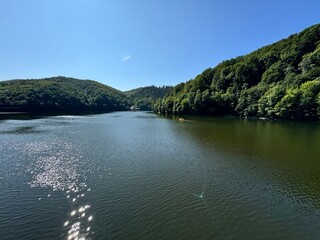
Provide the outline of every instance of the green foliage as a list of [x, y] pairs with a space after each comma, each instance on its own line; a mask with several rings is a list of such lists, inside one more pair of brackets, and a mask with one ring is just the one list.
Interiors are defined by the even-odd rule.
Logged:
[[81, 80], [63, 77], [54, 77], [52, 78], [48, 78], [36, 80], [13, 80], [0, 82], [0, 111], [19, 111], [34, 112], [53, 111], [57, 112], [66, 111], [104, 111], [125, 110], [128, 106], [128, 102], [125, 95], [121, 92], [108, 86], [89, 80]]
[[318, 93], [316, 101], [317, 107], [317, 115], [320, 116], [320, 93]]
[[276, 116], [283, 118], [289, 119], [289, 118], [293, 119], [296, 118], [299, 112], [299, 104], [300, 94], [299, 89], [295, 88], [290, 88], [286, 90], [286, 93], [284, 97], [276, 104], [275, 108], [275, 112]]
[[258, 102], [261, 96], [266, 90], [266, 86], [264, 85], [257, 85], [252, 87], [241, 92], [239, 99], [239, 101], [235, 109], [238, 112], [244, 116], [247, 117], [257, 116], [258, 114]]
[[266, 84], [269, 84], [275, 82], [282, 82], [285, 76], [285, 70], [284, 66], [285, 66], [281, 61], [277, 62], [272, 65], [263, 73], [261, 81]]
[[281, 85], [275, 85], [267, 90], [261, 98], [259, 98], [258, 103], [258, 114], [261, 116], [265, 116], [271, 118], [273, 118], [277, 116], [276, 114], [275, 107], [277, 103], [281, 100], [285, 93], [285, 88]]
[[248, 117], [260, 117], [313, 120], [320, 120], [320, 113], [319, 81], [320, 74], [320, 24], [308, 28], [301, 32], [271, 45], [259, 49], [247, 55], [222, 62], [214, 68], [209, 68], [192, 80], [175, 86], [166, 97], [155, 102], [153, 110], [160, 113], [181, 114], [233, 114]]
[[318, 106], [317, 101], [317, 97], [320, 91], [320, 78], [318, 78], [318, 80], [309, 81], [302, 84], [300, 88], [301, 96], [301, 98], [299, 104], [300, 112], [304, 115], [301, 117], [308, 119], [317, 119], [320, 115], [318, 115], [317, 110]]
[[172, 87], [168, 86], [158, 87], [154, 86], [150, 86], [148, 87], [144, 87], [135, 89], [125, 92], [126, 96], [129, 98], [130, 104], [134, 106], [139, 108], [141, 110], [152, 110], [152, 106], [155, 102], [158, 99], [163, 97], [167, 94], [169, 93], [172, 88]]

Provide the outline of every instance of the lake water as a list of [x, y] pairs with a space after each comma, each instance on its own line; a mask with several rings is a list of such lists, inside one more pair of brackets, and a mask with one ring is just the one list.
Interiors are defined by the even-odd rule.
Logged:
[[235, 118], [185, 117], [188, 121], [159, 117], [151, 113], [139, 112], [117, 112], [105, 114], [82, 116], [56, 116], [28, 119], [12, 119], [0, 120], [0, 239], [224, 239], [320, 239], [320, 123], [274, 122], [259, 120], [242, 120]]

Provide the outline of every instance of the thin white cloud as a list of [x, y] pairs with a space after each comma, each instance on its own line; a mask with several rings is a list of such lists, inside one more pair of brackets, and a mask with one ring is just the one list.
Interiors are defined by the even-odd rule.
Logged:
[[127, 61], [132, 57], [129, 55], [124, 57], [120, 60], [123, 62]]

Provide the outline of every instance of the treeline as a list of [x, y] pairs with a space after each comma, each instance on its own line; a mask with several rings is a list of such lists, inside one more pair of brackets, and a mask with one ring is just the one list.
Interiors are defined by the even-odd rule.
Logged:
[[172, 89], [174, 87], [168, 86], [159, 87], [153, 86], [149, 86], [147, 87], [143, 87], [124, 92], [125, 93], [129, 99], [131, 105], [142, 110], [151, 110], [153, 105], [157, 99], [162, 98], [168, 94]]
[[166, 98], [158, 99], [153, 106], [154, 111], [161, 113], [178, 114], [204, 114], [209, 115], [234, 114], [246, 117], [260, 117], [293, 119], [320, 120], [320, 23], [306, 29], [300, 33], [292, 35], [288, 38], [271, 45], [262, 48], [247, 55], [235, 58], [221, 63], [214, 68], [209, 68], [192, 80], [175, 86]]
[[80, 80], [72, 78], [62, 77], [54, 77], [35, 80], [13, 80], [0, 82], [0, 111], [46, 112], [48, 111], [57, 112], [97, 111], [105, 111], [126, 110], [129, 104], [126, 95], [120, 91], [97, 82], [89, 80]]

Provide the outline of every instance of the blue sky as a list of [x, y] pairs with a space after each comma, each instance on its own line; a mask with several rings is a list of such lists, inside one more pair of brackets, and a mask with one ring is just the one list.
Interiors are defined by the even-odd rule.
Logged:
[[213, 67], [223, 60], [249, 53], [256, 49], [284, 38], [314, 24], [320, 23], [320, 0], [271, 0], [267, 1], [249, 0], [121, 0], [1, 0], [0, 5], [0, 80], [23, 78], [40, 78], [54, 76], [65, 76], [98, 81], [121, 90], [125, 90], [148, 85], [174, 85], [191, 79], [209, 67]]

